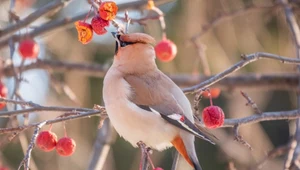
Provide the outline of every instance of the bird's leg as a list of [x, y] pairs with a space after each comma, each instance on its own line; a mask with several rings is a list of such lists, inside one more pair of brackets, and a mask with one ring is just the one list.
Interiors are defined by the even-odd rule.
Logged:
[[140, 170], [147, 170], [149, 165], [149, 162], [153, 170], [154, 169], [155, 169], [154, 165], [150, 157], [151, 152], [152, 154], [152, 149], [148, 147], [146, 147], [145, 143], [144, 143], [141, 141], [137, 143], [137, 144], [141, 150], [141, 155]]
[[149, 147], [147, 147], [146, 150], [147, 157], [150, 164], [153, 170], [154, 168], [155, 170], [155, 167], [150, 157], [150, 154], [154, 153], [153, 152], [151, 148]]
[[146, 146], [145, 143], [144, 143], [141, 141], [140, 140], [137, 144], [137, 145], [141, 150], [141, 158], [139, 170], [148, 170], [148, 165], [149, 167], [147, 154], [146, 150]]

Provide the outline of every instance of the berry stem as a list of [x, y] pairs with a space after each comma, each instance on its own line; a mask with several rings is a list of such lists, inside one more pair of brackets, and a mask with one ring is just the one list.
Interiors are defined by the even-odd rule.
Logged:
[[53, 124], [50, 124], [49, 131], [51, 131], [53, 126]]
[[93, 8], [92, 4], [90, 8], [90, 9], [84, 20], [85, 23], [88, 18]]
[[65, 122], [63, 122], [64, 132], [65, 137], [67, 137], [67, 132], [65, 124]]
[[212, 96], [209, 89], [207, 89], [209, 98], [210, 98], [210, 105], [213, 106]]

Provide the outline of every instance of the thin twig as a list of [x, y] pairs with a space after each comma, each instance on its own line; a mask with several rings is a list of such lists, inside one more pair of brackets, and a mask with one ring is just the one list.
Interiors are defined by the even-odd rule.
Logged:
[[257, 114], [261, 114], [262, 113], [260, 109], [259, 109], [257, 105], [245, 92], [241, 91], [240, 91], [242, 95], [247, 101], [246, 106], [251, 106]]
[[179, 152], [176, 151], [174, 156], [172, 165], [171, 170], [177, 170], [179, 159], [180, 157]]
[[268, 160], [282, 155], [288, 152], [290, 147], [285, 145], [284, 146], [280, 146], [276, 148], [275, 148], [267, 153], [266, 157], [259, 162], [253, 169], [252, 167], [252, 170], [261, 169], [262, 169], [264, 165]]
[[[75, 112], [78, 113], [74, 116], [70, 116], [59, 118], [47, 120], [46, 122], [47, 126], [48, 124], [52, 124], [66, 121], [78, 119], [84, 118], [88, 118], [92, 116], [107, 116], [106, 114], [101, 112], [97, 110], [93, 110], [95, 111], [79, 112]], [[34, 123], [32, 124], [15, 127], [9, 128], [0, 128], [0, 134], [6, 133], [19, 132], [35, 126], [40, 123], [40, 122], [38, 123]]]
[[[194, 44], [197, 51], [198, 55], [197, 59], [199, 60], [203, 71], [203, 74], [206, 76], [210, 76], [211, 74], [211, 73], [208, 61], [207, 60], [206, 52], [206, 48], [204, 44], [200, 43], [199, 44], [196, 40], [192, 42], [194, 43], [192, 44]], [[199, 62], [194, 62], [198, 65]], [[198, 67], [193, 68], [196, 69], [198, 69]], [[195, 70], [194, 71], [195, 73]]]
[[287, 119], [291, 120], [292, 119], [296, 119], [300, 117], [300, 112], [297, 110], [289, 110], [291, 111], [286, 111], [268, 112], [264, 112], [261, 114], [257, 114], [242, 118], [225, 119], [224, 122], [224, 124], [220, 127], [233, 127], [236, 125], [242, 126], [256, 123], [258, 122], [276, 120], [283, 120]]
[[235, 125], [233, 129], [234, 129], [235, 139], [235, 140], [248, 148], [248, 149], [253, 150], [253, 149], [249, 143], [245, 141], [241, 135], [240, 135], [238, 130], [239, 128], [239, 124], [238, 124], [236, 125]]
[[108, 157], [109, 153], [111, 149], [111, 146], [115, 141], [117, 137], [116, 133], [113, 129], [112, 125], [111, 125], [110, 121], [105, 121], [104, 125], [100, 128], [102, 129], [98, 129], [97, 135], [97, 139], [95, 141], [93, 149], [93, 154], [91, 160], [89, 164], [88, 170], [95, 170], [95, 169], [99, 170], [103, 170], [104, 165]]
[[162, 31], [162, 37], [166, 37], [166, 25], [165, 23], [164, 14], [158, 7], [154, 6], [150, 9], [153, 11], [157, 13], [159, 17], [160, 24]]
[[19, 166], [18, 170], [20, 170], [21, 167], [24, 166], [24, 170], [29, 170], [30, 161], [32, 149], [33, 149], [35, 145], [35, 141], [38, 135], [39, 130], [46, 124], [46, 121], [42, 122], [37, 125], [36, 126], [35, 130], [32, 136], [30, 143], [26, 152], [26, 154], [24, 158]]
[[0, 112], [0, 117], [9, 117], [25, 113], [34, 112], [46, 111], [65, 112], [70, 112], [75, 111], [82, 112], [95, 111], [92, 109], [83, 108], [67, 107], [49, 106], [42, 106], [38, 104], [31, 102], [20, 101], [8, 99], [2, 98], [0, 98], [0, 102], [2, 102], [18, 104], [25, 106], [28, 106], [32, 108], [29, 108], [20, 110], [8, 111], [4, 111]]
[[284, 170], [289, 170], [292, 164], [293, 157], [297, 144], [297, 142], [294, 138], [290, 143], [290, 147], [288, 152], [287, 157], [284, 164]]

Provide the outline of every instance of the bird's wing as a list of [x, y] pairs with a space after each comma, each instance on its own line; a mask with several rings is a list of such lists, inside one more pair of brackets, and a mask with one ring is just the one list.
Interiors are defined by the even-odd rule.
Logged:
[[180, 128], [200, 138], [210, 142], [214, 144], [213, 140], [210, 138], [213, 138], [213, 135], [208, 135], [207, 131], [204, 133], [197, 128], [192, 121], [188, 119], [183, 110], [169, 89], [170, 89], [174, 86], [173, 82], [169, 82], [169, 80], [166, 80], [165, 76], [158, 73], [154, 73], [147, 75], [127, 75], [123, 77], [128, 83], [132, 91], [132, 95], [128, 96], [129, 100], [135, 104], [139, 107], [145, 110], [156, 113], [156, 114], [160, 114], [162, 118], [171, 124]]

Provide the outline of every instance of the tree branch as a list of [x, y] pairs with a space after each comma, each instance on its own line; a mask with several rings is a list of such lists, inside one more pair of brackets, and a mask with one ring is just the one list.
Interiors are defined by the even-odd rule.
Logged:
[[2, 38], [4, 36], [8, 36], [8, 35], [17, 31], [23, 28], [24, 28], [39, 18], [43, 16], [49, 12], [59, 8], [63, 7], [73, 0], [55, 0], [57, 1], [52, 1], [46, 5], [45, 5], [29, 15], [23, 19], [18, 21], [16, 24], [12, 25], [9, 26], [2, 30], [0, 30], [0, 38]]
[[236, 125], [237, 125], [241, 126], [255, 123], [265, 121], [277, 120], [292, 119], [296, 119], [300, 117], [300, 112], [297, 110], [289, 110], [291, 111], [287, 111], [269, 112], [264, 112], [261, 114], [257, 114], [242, 118], [225, 119], [222, 127], [233, 127]]
[[295, 59], [281, 56], [273, 54], [261, 52], [257, 52], [257, 53], [247, 55], [242, 57], [243, 60], [235, 64], [226, 70], [201, 83], [197, 85], [188, 88], [184, 88], [183, 91], [188, 94], [191, 93], [193, 93], [192, 94], [202, 90], [216, 83], [222, 79], [226, 77], [232, 73], [237, 71], [247, 65], [251, 63], [260, 59], [269, 59], [278, 60], [282, 62], [282, 63], [291, 64], [300, 64], [300, 59]]
[[[295, 73], [291, 73], [287, 74], [276, 74], [272, 75], [248, 74], [226, 77], [214, 85], [219, 87], [226, 88], [255, 88], [259, 87], [261, 88], [265, 87], [275, 89], [280, 89], [295, 90], [298, 84], [299, 74]], [[37, 61], [26, 65], [22, 67], [18, 67], [12, 68], [11, 65], [5, 65], [0, 71], [4, 76], [9, 77], [14, 76], [14, 69], [18, 75], [21, 69], [23, 72], [35, 69], [41, 69], [48, 70], [52, 72], [57, 72], [61, 73], [69, 71], [80, 71], [80, 75], [81, 74], [94, 77], [103, 77], [108, 69], [102, 65], [98, 64], [82, 63], [74, 63], [61, 61], [45, 60], [37, 60]], [[198, 83], [203, 82], [214, 77], [214, 75], [209, 77], [205, 76], [185, 75], [168, 75], [177, 85], [184, 87], [193, 86]]]

